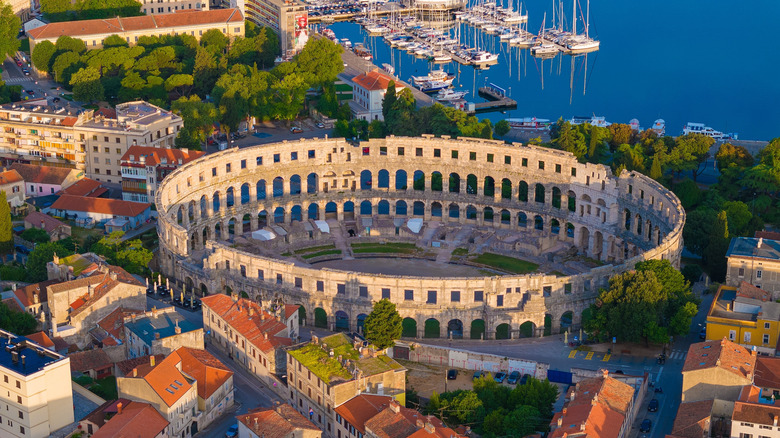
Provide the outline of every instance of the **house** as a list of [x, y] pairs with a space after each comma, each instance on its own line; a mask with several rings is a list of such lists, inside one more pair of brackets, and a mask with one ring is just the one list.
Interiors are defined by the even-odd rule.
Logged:
[[154, 356], [150, 356], [150, 363], [133, 368], [132, 373], [122, 377], [117, 377], [117, 385], [119, 397], [151, 404], [169, 423], [169, 436], [188, 438], [198, 432], [197, 421], [193, 421], [197, 415], [197, 380], [183, 374], [180, 356], [174, 352], [157, 364]]
[[742, 390], [740, 394], [739, 399], [734, 402], [731, 418], [731, 437], [741, 437], [752, 436], [758, 432], [761, 438], [780, 438], [780, 424], [777, 423], [780, 418], [780, 402], [776, 405], [774, 399], [762, 393], [761, 389], [752, 385], [746, 385]]
[[13, 296], [24, 312], [32, 314], [38, 322], [40, 327], [46, 329], [48, 322], [48, 297], [47, 286], [57, 283], [57, 281], [49, 280], [28, 285], [23, 287], [19, 287], [12, 285]]
[[162, 361], [166, 356], [159, 354], [152, 356], [145, 356], [121, 361], [115, 363], [115, 367], [114, 374], [119, 377], [122, 376], [126, 377], [132, 373], [134, 369], [150, 365], [152, 357], [153, 357], [156, 364]]
[[440, 420], [432, 415], [422, 415], [419, 411], [403, 407], [397, 400], [392, 400], [386, 408], [365, 422], [365, 438], [465, 438], [460, 434], [448, 427]]
[[346, 437], [353, 436], [357, 433], [364, 435], [366, 434], [365, 423], [388, 407], [393, 399], [389, 396], [369, 394], [361, 394], [356, 396], [334, 409], [335, 417], [335, 429], [333, 435]]
[[181, 347], [186, 346], [199, 349], [204, 349], [204, 333], [202, 328], [198, 328], [179, 314], [173, 306], [158, 310], [154, 308], [148, 312], [128, 316], [124, 318], [124, 335], [128, 358], [160, 354], [167, 355]]
[[101, 405], [79, 422], [80, 430], [86, 432], [88, 436], [102, 438], [124, 437], [143, 438], [167, 438], [169, 422], [149, 404], [141, 402], [120, 398], [121, 399], [108, 401]]
[[567, 400], [562, 410], [554, 414], [550, 425], [551, 431], [548, 438], [562, 438], [568, 436], [575, 436], [607, 438], [623, 438], [629, 435], [635, 414], [636, 405], [634, 402], [635, 392], [633, 387], [610, 376], [607, 370], [602, 370], [603, 376], [585, 379], [576, 384], [567, 395]]
[[754, 348], [761, 353], [774, 355], [780, 338], [780, 303], [771, 300], [771, 294], [744, 281], [737, 287], [721, 286], [718, 290], [707, 315], [706, 335], [708, 340], [727, 339], [748, 348]]
[[744, 281], [772, 294], [772, 301], [780, 299], [780, 260], [780, 241], [759, 237], [753, 238], [747, 237], [732, 238], [726, 255], [727, 261], [726, 286], [738, 287]]
[[680, 403], [671, 433], [666, 438], [690, 438], [713, 437], [730, 437], [731, 425], [731, 418], [734, 408], [734, 402], [714, 399]]
[[160, 148], [141, 146], [131, 146], [120, 159], [122, 182], [122, 194], [123, 200], [137, 202], [153, 202], [156, 190], [163, 178], [180, 166], [203, 156], [205, 152], [186, 149]]
[[68, 195], [86, 197], [107, 197], [108, 193], [108, 189], [100, 182], [90, 178], [84, 177], [72, 185], [64, 189], [59, 193], [62, 195]]
[[[353, 95], [353, 100], [349, 102], [350, 107], [355, 118], [368, 121], [379, 120], [384, 120], [382, 109], [382, 105], [389, 83], [395, 79], [376, 68], [373, 70], [356, 76], [351, 80], [354, 84]], [[405, 88], [396, 84], [396, 93]]]
[[45, 332], [41, 331], [34, 333], [26, 336], [26, 338], [45, 348], [47, 348], [53, 351], [55, 350], [55, 343], [49, 338]]
[[364, 340], [358, 337], [352, 337], [339, 333], [320, 339], [314, 337], [312, 342], [305, 345], [291, 348], [287, 352], [287, 363], [288, 385], [290, 392], [290, 403], [301, 412], [309, 412], [310, 419], [323, 430], [333, 430], [333, 410], [360, 394], [390, 395], [401, 403], [405, 403], [405, 388], [406, 369], [397, 362], [370, 346], [364, 346]]
[[744, 386], [752, 383], [753, 379], [757, 353], [724, 338], [720, 340], [715, 340], [692, 344], [689, 348], [683, 367], [682, 401], [686, 402], [715, 399], [730, 400], [736, 400]]
[[126, 231], [138, 227], [150, 219], [151, 215], [151, 204], [125, 201], [115, 199], [80, 197], [68, 195], [63, 195], [50, 206], [42, 211], [58, 216], [73, 219], [83, 226], [92, 226], [97, 225], [101, 226], [114, 219], [119, 219], [125, 221]]
[[33, 211], [26, 216], [24, 220], [25, 229], [36, 228], [42, 229], [48, 233], [51, 241], [56, 241], [71, 236], [71, 227], [59, 220], [39, 211]]
[[780, 358], [772, 356], [759, 355], [756, 359], [752, 384], [759, 388], [762, 394], [767, 398], [774, 396], [774, 398], [780, 400]]
[[250, 300], [222, 294], [215, 294], [201, 298], [204, 330], [209, 334], [212, 345], [216, 345], [230, 354], [234, 361], [244, 367], [270, 385], [274, 383], [272, 376], [284, 374], [286, 367], [286, 356], [284, 348], [293, 344], [290, 338], [290, 326], [297, 332], [298, 316], [297, 308], [288, 315], [275, 316], [261, 308], [257, 303]]
[[12, 210], [13, 210], [24, 205], [25, 199], [25, 182], [20, 173], [13, 169], [12, 170], [4, 169], [0, 174], [0, 191], [5, 192], [7, 201]]
[[183, 372], [197, 381], [198, 406], [199, 415], [198, 426], [202, 430], [214, 420], [218, 418], [234, 404], [234, 394], [233, 373], [220, 361], [204, 349], [198, 349], [186, 347], [181, 347], [175, 351], [181, 359], [181, 368]]
[[45, 196], [55, 194], [75, 183], [84, 176], [83, 171], [65, 167], [44, 166], [29, 164], [15, 163], [8, 166], [9, 169], [17, 171], [21, 176], [25, 183], [25, 193], [27, 197], [34, 197]]
[[101, 349], [93, 349], [73, 353], [68, 356], [71, 362], [71, 370], [77, 372], [87, 375], [94, 379], [101, 379], [113, 375], [113, 363], [107, 354]]
[[261, 438], [265, 437], [286, 438], [318, 438], [322, 437], [322, 431], [309, 420], [288, 404], [281, 404], [272, 408], [262, 408], [250, 410], [247, 414], [237, 416], [239, 428], [238, 433], [238, 438]]

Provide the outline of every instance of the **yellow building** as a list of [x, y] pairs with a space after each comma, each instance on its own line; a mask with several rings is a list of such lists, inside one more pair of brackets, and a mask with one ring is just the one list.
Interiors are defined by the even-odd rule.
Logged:
[[774, 355], [780, 335], [780, 303], [772, 302], [768, 293], [744, 283], [738, 288], [727, 286], [721, 286], [718, 291], [709, 311], [707, 318], [706, 339], [711, 340], [727, 339], [748, 348], [755, 347], [758, 352]]

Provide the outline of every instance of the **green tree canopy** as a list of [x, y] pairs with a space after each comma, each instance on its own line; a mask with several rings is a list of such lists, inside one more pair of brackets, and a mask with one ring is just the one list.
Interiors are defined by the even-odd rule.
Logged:
[[23, 231], [20, 235], [21, 238], [30, 242], [37, 243], [44, 243], [50, 241], [50, 236], [44, 229], [38, 228], [29, 228]]
[[10, 253], [13, 249], [13, 234], [12, 229], [13, 227], [11, 217], [10, 207], [7, 200], [6, 191], [0, 191], [0, 254]]
[[15, 334], [23, 336], [33, 333], [37, 327], [37, 322], [33, 316], [26, 312], [21, 312], [12, 310], [4, 303], [0, 302], [0, 328]]
[[692, 133], [677, 137], [674, 148], [670, 151], [668, 164], [672, 171], [679, 173], [687, 171], [693, 172], [694, 181], [703, 169], [702, 166], [709, 156], [709, 149], [714, 143], [714, 139], [705, 135], [696, 133]]
[[70, 84], [73, 89], [73, 96], [75, 100], [85, 102], [92, 102], [99, 101], [104, 99], [104, 89], [100, 77], [99, 71], [93, 67], [82, 68], [71, 76]]
[[344, 68], [341, 56], [343, 48], [339, 45], [326, 38], [310, 38], [301, 52], [296, 55], [294, 59], [296, 67], [296, 72], [300, 74], [308, 85], [318, 87], [336, 80], [338, 74], [342, 72]]
[[710, 230], [710, 234], [707, 240], [707, 245], [703, 253], [703, 261], [708, 270], [713, 281], [721, 282], [725, 280], [727, 262], [726, 255], [730, 241], [729, 237], [727, 211], [720, 211], [717, 216]]
[[718, 168], [721, 171], [726, 168], [732, 167], [745, 168], [752, 167], [754, 164], [754, 158], [746, 148], [742, 146], [736, 146], [729, 143], [723, 143], [719, 149], [715, 156]]
[[402, 319], [396, 309], [395, 304], [386, 299], [382, 299], [374, 304], [372, 311], [364, 321], [364, 329], [365, 337], [381, 350], [386, 349], [394, 345], [394, 340], [401, 338], [402, 328]]
[[60, 257], [65, 257], [73, 254], [72, 250], [62, 244], [62, 241], [53, 242], [38, 244], [30, 254], [27, 261], [26, 267], [29, 274], [30, 282], [40, 282], [46, 280], [48, 277], [46, 269], [46, 264], [52, 260], [55, 253]]
[[19, 49], [20, 45], [17, 35], [21, 26], [21, 19], [14, 13], [13, 9], [9, 3], [0, 3], [0, 54], [3, 58], [7, 55], [10, 56], [14, 56]]
[[506, 120], [501, 120], [496, 123], [495, 128], [495, 132], [498, 136], [502, 137], [507, 134], [510, 130], [510, 126], [508, 121]]
[[43, 72], [48, 72], [51, 68], [51, 64], [53, 56], [56, 52], [56, 48], [54, 44], [47, 39], [36, 44], [34, 47], [31, 58], [33, 65], [39, 70]]

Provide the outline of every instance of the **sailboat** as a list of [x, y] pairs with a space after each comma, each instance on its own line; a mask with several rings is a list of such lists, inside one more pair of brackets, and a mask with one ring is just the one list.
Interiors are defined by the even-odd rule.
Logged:
[[540, 30], [540, 36], [537, 40], [538, 44], [532, 47], [531, 48], [531, 54], [536, 57], [551, 57], [556, 55], [559, 51], [558, 46], [545, 40], [543, 36], [545, 31], [544, 26], [546, 22], [546, 14], [545, 12], [542, 26]]
[[600, 43], [599, 41], [589, 37], [589, 0], [587, 0], [585, 27], [585, 34], [576, 34], [576, 13], [578, 0], [573, 0], [573, 12], [572, 35], [565, 39], [565, 45], [570, 53], [582, 53], [594, 51], [599, 49]]

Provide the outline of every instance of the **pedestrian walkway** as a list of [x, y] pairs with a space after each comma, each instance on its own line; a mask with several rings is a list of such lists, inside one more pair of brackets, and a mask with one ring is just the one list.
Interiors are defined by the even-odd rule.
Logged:
[[683, 350], [673, 350], [669, 353], [668, 358], [670, 360], [684, 360], [687, 354], [687, 351]]
[[34, 81], [33, 78], [29, 77], [13, 77], [15, 78], [10, 78], [4, 79], [5, 83], [9, 85], [25, 83]]

